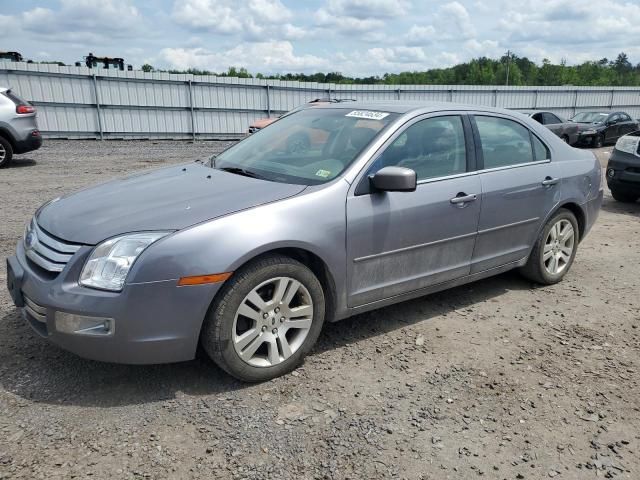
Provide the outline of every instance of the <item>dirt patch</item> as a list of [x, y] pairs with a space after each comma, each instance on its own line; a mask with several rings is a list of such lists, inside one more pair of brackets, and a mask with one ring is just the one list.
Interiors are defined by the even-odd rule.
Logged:
[[[36, 337], [20, 317], [4, 289], [0, 289], [0, 478], [228, 478], [239, 479], [290, 478], [529, 479], [640, 478], [640, 389], [638, 376], [640, 345], [640, 206], [615, 203], [607, 192], [600, 219], [580, 248], [571, 272], [560, 285], [537, 288], [514, 272], [327, 325], [318, 344], [301, 369], [260, 386], [237, 383], [205, 359], [174, 365], [136, 367], [87, 362]], [[0, 193], [4, 203], [0, 220], [0, 255], [11, 255], [28, 219], [42, 202], [61, 194], [137, 170], [193, 160], [219, 151], [227, 145], [219, 142], [82, 142], [48, 141], [42, 150], [16, 158], [14, 166], [0, 171]], [[597, 152], [605, 163], [609, 148]], [[6, 272], [1, 266], [0, 281], [4, 285]]]

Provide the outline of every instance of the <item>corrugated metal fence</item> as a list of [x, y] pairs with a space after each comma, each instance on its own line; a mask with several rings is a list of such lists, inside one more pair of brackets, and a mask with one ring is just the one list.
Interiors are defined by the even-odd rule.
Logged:
[[579, 111], [593, 109], [624, 110], [635, 117], [640, 117], [640, 88], [624, 87], [537, 87], [394, 85], [348, 85], [233, 78], [184, 74], [149, 73], [8, 62], [0, 62], [0, 86], [12, 87], [23, 97], [38, 107], [40, 128], [46, 137], [87, 138], [219, 138], [236, 137], [246, 132], [249, 124], [255, 119], [276, 116], [299, 105], [319, 97], [350, 98], [361, 100], [404, 100], [445, 101], [519, 109], [546, 109], [568, 117]]

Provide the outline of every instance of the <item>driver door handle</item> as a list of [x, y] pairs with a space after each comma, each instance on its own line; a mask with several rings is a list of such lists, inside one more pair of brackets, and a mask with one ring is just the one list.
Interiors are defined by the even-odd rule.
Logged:
[[559, 178], [553, 178], [548, 176], [541, 182], [543, 186], [550, 186], [555, 185], [559, 182]]
[[476, 194], [470, 194], [468, 195], [463, 192], [461, 192], [455, 197], [451, 199], [450, 200], [451, 203], [457, 205], [466, 203], [474, 201], [478, 198]]

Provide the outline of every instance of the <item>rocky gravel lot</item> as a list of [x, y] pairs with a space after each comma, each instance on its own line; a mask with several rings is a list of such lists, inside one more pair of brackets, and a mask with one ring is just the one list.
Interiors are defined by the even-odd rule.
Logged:
[[[0, 291], [0, 479], [110, 478], [350, 479], [369, 478], [444, 479], [537, 479], [640, 478], [640, 205], [616, 204], [607, 192], [599, 221], [581, 246], [571, 272], [562, 284], [540, 288], [511, 273], [327, 325], [318, 344], [301, 368], [286, 377], [258, 385], [244, 385], [227, 376], [206, 359], [173, 365], [131, 367], [87, 361], [63, 351], [36, 336], [13, 307], [4, 286]], [[130, 172], [198, 158], [224, 148], [224, 143], [48, 141], [40, 151], [18, 157], [12, 167], [0, 171], [0, 257], [10, 255], [27, 222], [39, 204], [60, 194]], [[5, 265], [0, 266], [0, 282], [5, 285]], [[604, 163], [610, 148], [597, 152]]]

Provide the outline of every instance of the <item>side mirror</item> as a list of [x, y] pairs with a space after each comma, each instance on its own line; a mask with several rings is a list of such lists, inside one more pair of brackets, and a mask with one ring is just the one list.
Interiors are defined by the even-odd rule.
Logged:
[[414, 170], [402, 167], [392, 166], [388, 166], [382, 168], [372, 176], [370, 176], [370, 183], [375, 190], [381, 191], [392, 192], [396, 191], [401, 192], [406, 192], [415, 191], [417, 186], [417, 176]]

